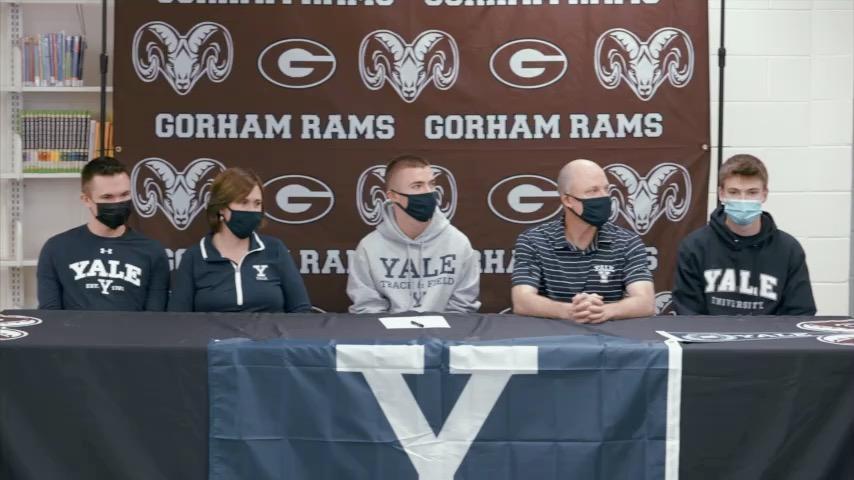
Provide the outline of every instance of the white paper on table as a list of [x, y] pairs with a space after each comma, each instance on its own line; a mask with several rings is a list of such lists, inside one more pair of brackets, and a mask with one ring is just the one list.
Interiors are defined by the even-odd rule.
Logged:
[[450, 328], [450, 326], [445, 318], [439, 315], [434, 315], [430, 316], [417, 316], [395, 317], [380, 317], [379, 319], [386, 329], [413, 329], [436, 328]]

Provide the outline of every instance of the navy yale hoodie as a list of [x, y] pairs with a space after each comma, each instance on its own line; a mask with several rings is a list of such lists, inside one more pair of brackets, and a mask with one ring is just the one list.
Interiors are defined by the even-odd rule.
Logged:
[[726, 213], [721, 205], [711, 216], [709, 224], [693, 232], [683, 240], [680, 246], [673, 294], [675, 310], [681, 315], [814, 315], [816, 311], [804, 251], [796, 239], [777, 228], [770, 214], [763, 212], [761, 230], [757, 235], [748, 237], [737, 236], [725, 226]]

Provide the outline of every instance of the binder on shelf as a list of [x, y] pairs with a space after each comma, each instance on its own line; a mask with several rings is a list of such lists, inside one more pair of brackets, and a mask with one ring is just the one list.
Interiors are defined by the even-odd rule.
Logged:
[[46, 36], [42, 35], [39, 44], [41, 48], [41, 62], [42, 80], [46, 85], [50, 85], [50, 71], [49, 48], [49, 44]]
[[73, 76], [75, 80], [79, 80], [81, 78], [78, 74], [79, 54], [79, 49], [80, 45], [79, 42], [80, 36], [72, 36], [72, 46], [71, 51]]
[[84, 55], [87, 45], [84, 37], [80, 37], [79, 42], [79, 47], [78, 56], [79, 58], [77, 75], [79, 79], [80, 84], [82, 87], [83, 77], [83, 63]]
[[95, 153], [97, 142], [97, 124], [98, 122], [94, 120], [90, 120], [89, 123], [88, 139], [87, 148], [87, 159], [95, 158]]

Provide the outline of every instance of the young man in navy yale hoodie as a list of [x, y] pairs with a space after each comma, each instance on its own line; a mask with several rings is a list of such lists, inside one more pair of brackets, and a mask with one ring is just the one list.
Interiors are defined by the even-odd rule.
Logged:
[[81, 177], [81, 200], [92, 215], [88, 223], [52, 237], [43, 247], [39, 257], [37, 273], [39, 309], [47, 309], [129, 311], [163, 311], [166, 306], [170, 273], [166, 253], [161, 244], [132, 230], [125, 225], [132, 210], [130, 178], [127, 169], [114, 158], [102, 157], [91, 161], [84, 167]]
[[800, 244], [790, 235], [778, 229], [771, 215], [761, 209], [767, 197], [768, 174], [764, 164], [757, 158], [750, 155], [736, 155], [723, 163], [719, 176], [719, 194], [722, 204], [712, 215], [709, 224], [686, 237], [680, 245], [674, 292], [674, 303], [677, 313], [683, 315], [814, 315], [816, 311], [804, 252]]

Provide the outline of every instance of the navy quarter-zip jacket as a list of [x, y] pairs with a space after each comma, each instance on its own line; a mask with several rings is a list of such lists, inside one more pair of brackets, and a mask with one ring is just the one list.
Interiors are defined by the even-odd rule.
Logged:
[[311, 305], [303, 281], [286, 246], [278, 238], [252, 233], [249, 250], [238, 265], [222, 256], [213, 245], [211, 235], [204, 236], [198, 243], [187, 249], [181, 259], [169, 302], [169, 311], [229, 312], [309, 312]]

